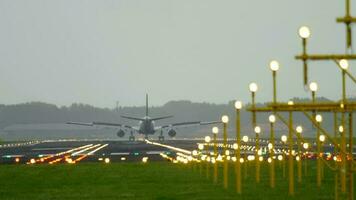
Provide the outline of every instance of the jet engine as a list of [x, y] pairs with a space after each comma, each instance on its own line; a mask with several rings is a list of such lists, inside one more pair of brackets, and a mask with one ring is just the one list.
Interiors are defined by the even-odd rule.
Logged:
[[117, 136], [120, 137], [124, 137], [125, 133], [121, 128], [117, 133]]
[[174, 137], [176, 135], [176, 131], [174, 129], [170, 129], [168, 132], [168, 134], [170, 137]]

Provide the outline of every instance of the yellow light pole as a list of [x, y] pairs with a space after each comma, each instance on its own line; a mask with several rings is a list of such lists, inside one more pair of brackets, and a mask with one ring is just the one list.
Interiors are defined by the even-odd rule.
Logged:
[[[256, 133], [256, 141], [255, 139], [256, 147], [255, 155], [256, 169], [256, 182], [259, 183], [260, 181], [260, 164], [258, 152], [259, 150], [259, 134]], [[249, 89], [251, 93], [252, 99], [252, 109], [255, 109], [255, 93], [257, 92], [258, 88], [257, 84], [255, 83], [250, 83], [249, 85]], [[254, 111], [252, 111], [252, 124], [254, 130], [256, 127], [256, 112]]]
[[[323, 147], [324, 143], [326, 138], [325, 135], [321, 134], [319, 137], [320, 144], [321, 158], [323, 159], [324, 152]], [[324, 177], [324, 166], [322, 162], [321, 164], [321, 178], [323, 181]]]
[[206, 150], [207, 154], [206, 163], [206, 178], [209, 179], [210, 171], [210, 158], [209, 145], [211, 140], [210, 136], [206, 136], [204, 139], [206, 144]]
[[[260, 181], [260, 156], [262, 152], [260, 148], [259, 147], [258, 143], [260, 142], [256, 141], [256, 147], [258, 146], [258, 148], [256, 148], [255, 159], [256, 161], [256, 182], [259, 183]], [[260, 139], [259, 138], [261, 131], [261, 127], [259, 126], [255, 126], [254, 131], [256, 135], [256, 138]]]
[[247, 179], [247, 172], [248, 164], [247, 160], [248, 162], [247, 157], [247, 143], [249, 139], [248, 136], [246, 136], [246, 135], [242, 137], [242, 141], [245, 143], [244, 154], [244, 162], [245, 160], [244, 165], [244, 179]]
[[281, 138], [281, 140], [283, 144], [283, 149], [282, 147], [283, 151], [283, 157], [282, 161], [283, 167], [283, 178], [287, 177], [286, 176], [286, 171], [285, 167], [286, 168], [285, 164], [286, 154], [285, 152], [286, 150], [285, 146], [287, 141], [287, 137], [286, 135], [282, 135]]
[[[322, 160], [321, 149], [320, 136], [320, 131], [318, 127], [317, 132], [317, 136], [316, 140], [317, 144], [317, 185], [320, 189], [321, 185], [321, 158]], [[322, 121], [322, 116], [318, 114], [319, 115], [316, 115], [315, 119], [319, 126], [321, 126], [320, 125]]]
[[304, 85], [306, 86], [308, 82], [308, 75], [307, 58], [307, 52], [306, 48], [307, 44], [307, 40], [310, 36], [311, 34], [310, 30], [307, 26], [303, 26], [299, 28], [299, 35], [302, 39], [303, 52], [302, 55], [303, 66], [304, 80]]
[[217, 184], [218, 180], [218, 165], [217, 158], [218, 154], [217, 147], [217, 135], [219, 132], [219, 131], [218, 127], [213, 127], [212, 129], [213, 135], [214, 151], [214, 164], [213, 162], [214, 166], [214, 183]]
[[227, 124], [229, 120], [228, 116], [227, 115], [223, 115], [225, 116], [222, 116], [221, 120], [223, 123], [223, 139], [224, 147], [223, 145], [224, 159], [223, 175], [224, 187], [226, 190], [228, 187], [228, 162], [227, 158], [228, 154], [227, 145]]
[[273, 60], [270, 63], [270, 68], [272, 72], [273, 82], [273, 103], [276, 103], [277, 102], [277, 98], [276, 83], [276, 74], [280, 67], [279, 63], [277, 62], [279, 61]]
[[241, 101], [237, 101], [235, 102], [236, 116], [236, 135], [237, 147], [235, 150], [236, 160], [235, 164], [236, 170], [236, 190], [238, 194], [241, 194], [241, 167], [240, 158], [241, 138], [240, 134], [241, 134], [240, 115], [240, 111], [242, 107], [242, 103]]
[[200, 162], [199, 165], [199, 172], [201, 176], [202, 174], [202, 158], [201, 160], [202, 156], [202, 152], [204, 148], [204, 145], [202, 144], [198, 144], [198, 150], [199, 148], [198, 157], [199, 157], [198, 161]]
[[269, 117], [270, 127], [270, 143], [268, 147], [269, 148], [269, 152], [271, 160], [270, 167], [270, 186], [271, 188], [275, 188], [275, 170], [274, 153], [275, 142], [274, 139], [274, 124], [276, 120], [276, 117], [274, 115], [270, 115]]
[[[297, 156], [298, 154], [296, 161], [297, 159], [298, 173], [298, 183], [301, 183], [302, 181], [302, 153], [300, 137], [297, 137], [297, 145], [298, 151]], [[303, 130], [302, 126], [297, 126], [296, 128], [296, 132], [301, 136]]]
[[[307, 165], [308, 159], [306, 156], [306, 158], [304, 162], [304, 167], [305, 165], [304, 173], [306, 177], [307, 175], [307, 167], [308, 169]], [[307, 152], [309, 148], [309, 143], [303, 143], [303, 147]], [[307, 154], [305, 155], [307, 156]]]
[[[342, 148], [341, 156], [342, 154], [341, 163], [340, 175], [341, 179], [341, 190], [344, 194], [346, 191], [346, 154], [343, 152], [346, 152], [346, 137], [344, 131], [342, 132], [341, 133], [341, 150]], [[349, 65], [348, 61], [344, 59], [343, 59], [339, 61], [339, 66], [341, 67], [342, 71], [342, 105], [347, 102], [346, 95], [346, 70], [348, 69]], [[341, 118], [341, 124], [343, 127], [343, 128], [347, 127], [345, 125], [345, 112], [342, 112]], [[342, 108], [344, 107], [343, 105]]]
[[[289, 133], [288, 137], [289, 147], [289, 184], [289, 194], [290, 196], [294, 196], [294, 166], [293, 149], [293, 130], [292, 132], [293, 126], [293, 115], [292, 111], [289, 111], [289, 125], [288, 123], [289, 129], [288, 127]], [[290, 105], [292, 105], [295, 104], [291, 101], [287, 103]]]
[[[198, 155], [198, 151], [197, 150], [193, 150], [192, 152], [193, 158], [196, 158]], [[193, 159], [193, 171], [197, 170], [196, 169], [196, 163], [195, 165], [194, 161]], [[195, 161], [196, 162], [197, 162], [197, 158]]]

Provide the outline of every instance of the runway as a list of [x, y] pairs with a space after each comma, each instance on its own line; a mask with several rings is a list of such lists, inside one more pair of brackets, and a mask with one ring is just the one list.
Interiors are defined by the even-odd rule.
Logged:
[[[128, 141], [98, 140], [52, 140], [50, 141], [35, 141], [19, 143], [11, 143], [0, 145], [0, 164], [49, 164], [68, 163], [97, 162], [142, 162], [143, 160], [150, 161], [167, 161], [160, 154], [172, 155], [170, 157], [175, 157], [177, 152], [182, 152], [188, 155], [192, 150], [197, 149], [197, 143], [201, 143], [203, 140], [172, 140], [160, 141], [150, 140], [149, 142], [141, 140], [132, 142]], [[240, 146], [242, 149], [241, 154], [253, 155], [255, 150], [254, 142], [252, 140], [248, 144]], [[261, 140], [261, 147], [262, 155], [266, 155], [268, 142], [267, 140]], [[286, 148], [279, 142], [276, 142], [275, 155], [282, 154], [282, 149]], [[332, 148], [328, 145], [323, 147], [326, 152], [332, 152]], [[232, 153], [234, 152], [234, 148], [231, 142], [228, 147]], [[294, 144], [294, 149], [298, 148]], [[208, 147], [212, 150], [212, 146]], [[220, 140], [220, 146], [222, 145]]]
[[[81, 141], [74, 140], [70, 141], [37, 141], [22, 143], [16, 143], [1, 145], [0, 148], [0, 164], [33, 164], [46, 163], [50, 164], [61, 163], [97, 162], [105, 162], [108, 158], [110, 162], [141, 162], [143, 158], [147, 159], [149, 161], [161, 161], [165, 160], [158, 154], [162, 153], [169, 154], [173, 154], [176, 152], [164, 147], [148, 144], [144, 141], [137, 141], [133, 142], [125, 141], [101, 141], [97, 140]], [[196, 141], [176, 140], [163, 141], [163, 144], [172, 145], [182, 148], [189, 149], [196, 147]]]

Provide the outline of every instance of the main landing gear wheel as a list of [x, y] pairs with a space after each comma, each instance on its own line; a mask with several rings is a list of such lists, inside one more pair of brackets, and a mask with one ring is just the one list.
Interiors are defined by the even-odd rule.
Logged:
[[158, 137], [159, 141], [164, 141], [164, 136], [160, 136]]
[[130, 136], [129, 139], [129, 141], [135, 141], [135, 137], [134, 136]]

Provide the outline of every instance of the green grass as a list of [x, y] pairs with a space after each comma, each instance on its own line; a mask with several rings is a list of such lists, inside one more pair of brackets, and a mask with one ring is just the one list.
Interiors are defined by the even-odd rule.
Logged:
[[[178, 199], [235, 199], [239, 197], [235, 192], [235, 177], [233, 165], [229, 171], [229, 190], [224, 190], [221, 183], [222, 169], [220, 168], [220, 179], [218, 185], [214, 185], [211, 180], [206, 180], [205, 173], [200, 176], [198, 168], [193, 169], [189, 166], [177, 165], [165, 162], [152, 162], [147, 164], [135, 163], [114, 163], [106, 165], [101, 163], [95, 163], [72, 165], [4, 165], [0, 166], [0, 200], [17, 199], [24, 199], [28, 200], [35, 199], [135, 199], [155, 199], [159, 200]], [[288, 199], [288, 187], [287, 180], [282, 177], [281, 166], [275, 165], [278, 171], [276, 181], [276, 188], [272, 190], [269, 186], [268, 177], [268, 167], [262, 164], [261, 175], [261, 183], [256, 185], [253, 172], [255, 167], [250, 164], [247, 179], [243, 179], [243, 194], [239, 196], [242, 199]], [[295, 182], [296, 193], [294, 198], [289, 199], [333, 199], [334, 187], [333, 173], [326, 169], [322, 190], [316, 188], [315, 168], [309, 162], [309, 175], [303, 178], [303, 184], [299, 184]]]

